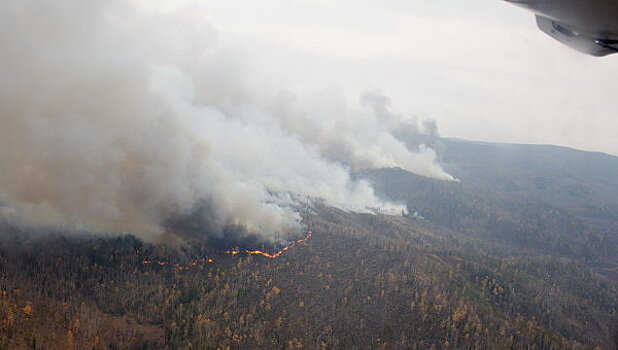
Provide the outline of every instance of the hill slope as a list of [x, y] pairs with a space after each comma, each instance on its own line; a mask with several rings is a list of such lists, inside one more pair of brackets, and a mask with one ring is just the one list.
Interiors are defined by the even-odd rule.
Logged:
[[548, 146], [503, 145], [444, 139], [444, 157], [448, 169], [462, 182], [444, 182], [423, 178], [395, 168], [356, 174], [373, 181], [378, 191], [391, 198], [407, 201], [411, 214], [403, 217], [347, 213], [318, 205], [303, 217], [314, 236], [275, 259], [241, 254], [233, 256], [198, 242], [180, 245], [144, 243], [132, 237], [72, 237], [46, 236], [28, 239], [24, 233], [5, 224], [0, 232], [0, 349], [335, 349], [572, 349], [613, 348], [618, 309], [617, 214], [618, 162], [615, 157]]

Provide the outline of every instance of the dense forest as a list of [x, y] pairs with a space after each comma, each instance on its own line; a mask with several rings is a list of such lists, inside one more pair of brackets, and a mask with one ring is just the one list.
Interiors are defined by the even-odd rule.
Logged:
[[[355, 214], [317, 205], [303, 213], [304, 225], [314, 234], [275, 259], [242, 253], [233, 255], [198, 241], [169, 239], [158, 242], [144, 242], [132, 236], [109, 236], [65, 235], [61, 230], [43, 235], [4, 223], [0, 228], [0, 349], [614, 349], [618, 344], [618, 259], [616, 249], [618, 220], [612, 196], [593, 195], [602, 182], [604, 194], [612, 194], [615, 184], [605, 179], [578, 178], [573, 175], [543, 183], [538, 178], [566, 171], [555, 164], [543, 173], [527, 160], [502, 177], [495, 176], [490, 155], [484, 163], [456, 167], [461, 182], [445, 182], [425, 179], [397, 169], [357, 174], [373, 181], [382, 194], [408, 203], [408, 215]], [[453, 164], [465, 156], [446, 152], [445, 159]], [[496, 147], [472, 144], [468, 147]]]
[[443, 349], [452, 348], [573, 349], [610, 348], [618, 295], [615, 282], [603, 278], [582, 263], [555, 258], [496, 258], [473, 251], [456, 241], [441, 237], [406, 218], [351, 214], [324, 209], [305, 220], [315, 233], [311, 239], [276, 259], [248, 255], [230, 256], [212, 251], [209, 255], [214, 261], [193, 261], [201, 253], [186, 247], [144, 243], [130, 236], [118, 238], [50, 238], [10, 241], [2, 245], [0, 259], [1, 344], [4, 348], [59, 349], [92, 349], [157, 348], [182, 349], [250, 348]]

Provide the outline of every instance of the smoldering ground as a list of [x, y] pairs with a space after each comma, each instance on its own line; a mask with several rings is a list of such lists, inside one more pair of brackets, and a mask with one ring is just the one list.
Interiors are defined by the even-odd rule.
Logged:
[[406, 206], [378, 198], [367, 181], [351, 179], [352, 170], [397, 166], [424, 176], [453, 180], [438, 164], [435, 151], [423, 145], [406, 148], [376, 108], [349, 107], [343, 99], [326, 92], [316, 99], [302, 99], [287, 91], [267, 98], [245, 86], [234, 56], [217, 47], [215, 30], [198, 18], [192, 17], [190, 9], [154, 14], [140, 9], [139, 1], [11, 0], [0, 2], [0, 94], [0, 201], [4, 202], [3, 216], [36, 227], [72, 227], [77, 232], [128, 232], [153, 240], [167, 231], [184, 229], [181, 218], [200, 223], [190, 233], [224, 240], [237, 235], [272, 241], [278, 236], [293, 236], [303, 231], [298, 202], [318, 199], [326, 204], [347, 210], [369, 212], [374, 208], [400, 213]]

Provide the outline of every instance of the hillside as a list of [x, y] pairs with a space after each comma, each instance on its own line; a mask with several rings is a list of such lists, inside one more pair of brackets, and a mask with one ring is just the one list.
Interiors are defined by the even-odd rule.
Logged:
[[468, 238], [478, 238], [477, 244], [489, 244], [497, 253], [523, 255], [530, 250], [532, 255], [545, 253], [596, 262], [616, 262], [618, 241], [618, 158], [605, 154], [579, 151], [558, 146], [497, 144], [449, 139], [440, 139], [444, 149], [443, 160], [447, 168], [461, 182], [442, 182], [421, 177], [396, 169], [386, 169], [364, 173], [385, 196], [406, 202], [411, 213], [416, 212], [430, 223]]
[[505, 145], [442, 139], [446, 168], [462, 182], [435, 181], [393, 168], [356, 174], [371, 180], [379, 192], [392, 199], [406, 201], [411, 214], [402, 217], [348, 213], [319, 205], [303, 215], [306, 226], [315, 234], [275, 259], [243, 254], [232, 256], [196, 241], [180, 244], [143, 242], [133, 237], [61, 237], [61, 233], [31, 237], [8, 224], [3, 226], [0, 253], [0, 349], [595, 349], [614, 349], [618, 317], [618, 256], [615, 252], [618, 239], [618, 160], [614, 157], [550, 146]]

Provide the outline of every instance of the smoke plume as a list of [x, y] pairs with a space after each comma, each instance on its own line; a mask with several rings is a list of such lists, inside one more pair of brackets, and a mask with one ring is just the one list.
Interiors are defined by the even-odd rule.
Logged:
[[435, 152], [423, 145], [410, 152], [392, 133], [379, 108], [349, 109], [340, 97], [325, 95], [303, 102], [286, 92], [266, 101], [249, 92], [234, 69], [234, 58], [215, 48], [216, 32], [206, 24], [184, 17], [187, 13], [149, 14], [126, 2], [96, 0], [6, 0], [0, 3], [0, 202], [4, 203], [4, 212], [36, 225], [65, 225], [101, 232], [130, 232], [150, 238], [176, 226], [177, 218], [197, 216], [209, 228], [202, 234], [223, 236], [229, 227], [242, 227], [244, 231], [271, 241], [276, 233], [298, 232], [301, 220], [297, 207], [314, 200], [352, 211], [369, 211], [374, 207], [399, 213], [405, 206], [379, 200], [368, 182], [350, 179], [350, 170], [397, 166], [419, 174], [448, 180], [453, 179], [437, 165]]

